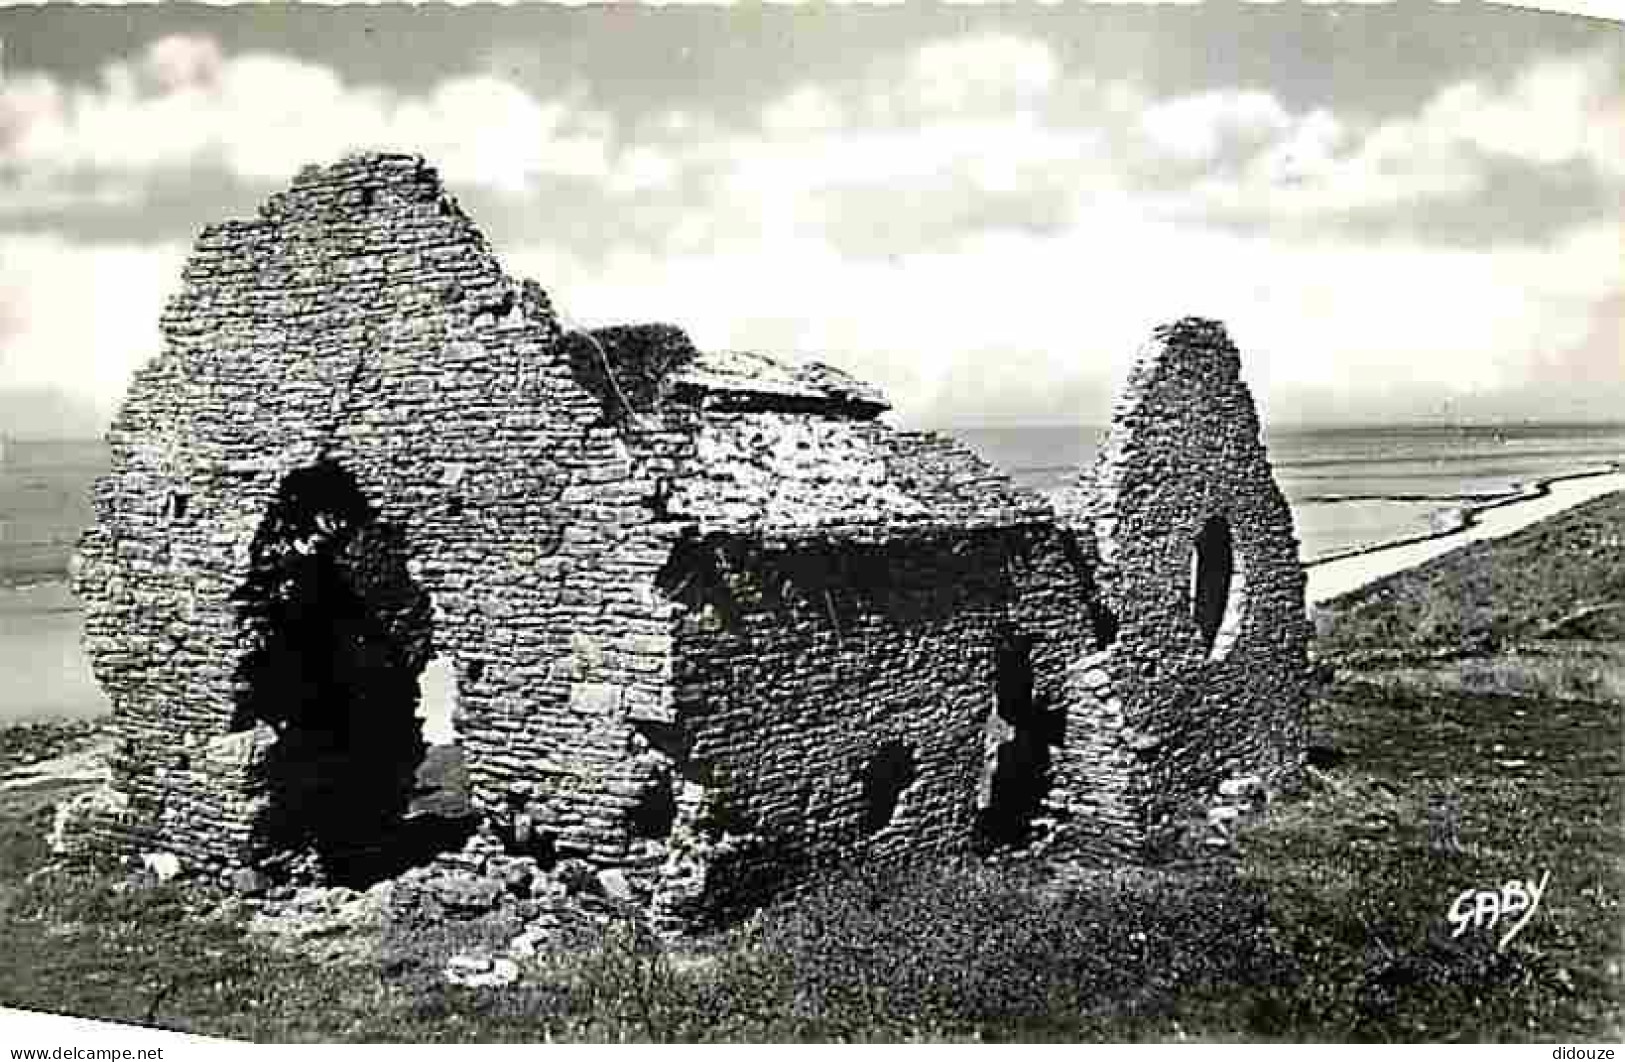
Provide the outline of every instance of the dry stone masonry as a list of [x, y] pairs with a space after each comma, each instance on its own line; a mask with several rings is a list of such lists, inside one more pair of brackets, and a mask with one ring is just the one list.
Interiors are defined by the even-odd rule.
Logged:
[[62, 811], [54, 840], [66, 855], [173, 853], [190, 870], [339, 881], [398, 834], [422, 755], [419, 679], [433, 661], [454, 675], [458, 736], [480, 832], [456, 859], [586, 867], [628, 900], [679, 926], [731, 914], [853, 859], [891, 865], [968, 850], [1044, 851], [1103, 862], [1147, 857], [1184, 808], [1237, 776], [1287, 782], [1303, 753], [1308, 635], [1292, 520], [1268, 466], [1236, 351], [1218, 324], [1191, 319], [1160, 329], [1139, 360], [1096, 470], [1060, 505], [1019, 488], [956, 442], [885, 425], [885, 396], [827, 365], [789, 366], [755, 354], [698, 352], [679, 329], [661, 325], [566, 331], [539, 286], [507, 276], [480, 234], [419, 158], [372, 154], [305, 171], [251, 220], [206, 228], [162, 319], [163, 353], [138, 373], [109, 436], [113, 454], [75, 570], [94, 672], [114, 703], [112, 783]]

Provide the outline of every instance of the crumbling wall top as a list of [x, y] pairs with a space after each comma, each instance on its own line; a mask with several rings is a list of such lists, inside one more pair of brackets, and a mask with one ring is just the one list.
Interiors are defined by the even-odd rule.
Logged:
[[727, 408], [802, 411], [868, 420], [892, 407], [882, 391], [826, 364], [814, 362], [792, 367], [760, 353], [737, 351], [709, 352], [681, 372], [674, 382], [680, 387], [706, 392]]
[[1020, 488], [961, 444], [934, 434], [898, 432], [876, 421], [810, 417], [776, 412], [748, 412], [706, 417], [699, 429], [694, 460], [676, 484], [670, 507], [673, 514], [696, 520], [704, 533], [750, 536], [775, 544], [809, 540], [880, 542], [928, 535], [960, 533], [1046, 522], [1053, 516], [1043, 497]]

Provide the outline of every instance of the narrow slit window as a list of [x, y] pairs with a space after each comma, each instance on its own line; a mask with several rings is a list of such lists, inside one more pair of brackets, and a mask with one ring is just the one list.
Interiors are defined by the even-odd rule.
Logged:
[[1221, 657], [1233, 640], [1239, 621], [1241, 589], [1232, 533], [1228, 521], [1216, 514], [1207, 520], [1193, 543], [1189, 597], [1192, 616], [1200, 636], [1203, 653], [1212, 658]]

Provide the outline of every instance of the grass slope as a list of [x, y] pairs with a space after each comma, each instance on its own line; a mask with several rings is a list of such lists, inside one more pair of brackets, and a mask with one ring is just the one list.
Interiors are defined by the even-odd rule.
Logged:
[[1316, 653], [1324, 659], [1351, 664], [1387, 663], [1490, 655], [1517, 642], [1562, 636], [1617, 641], [1625, 627], [1619, 612], [1625, 605], [1625, 492], [1585, 502], [1504, 539], [1471, 544], [1412, 569], [1382, 579], [1318, 608]]
[[[438, 971], [450, 953], [470, 946], [500, 948], [519, 928], [501, 916], [438, 928], [397, 927], [367, 945], [357, 966], [276, 953], [243, 936], [241, 911], [194, 885], [120, 887], [115, 880], [37, 873], [52, 794], [35, 790], [5, 794], [0, 829], [0, 1002], [256, 1040], [1081, 1039], [1587, 1040], [1618, 1037], [1620, 1005], [1621, 792], [1620, 709], [1585, 705], [1548, 713], [1512, 699], [1403, 699], [1335, 689], [1321, 702], [1320, 740], [1345, 758], [1241, 835], [1236, 851], [1155, 869], [1038, 874], [961, 864], [925, 867], [901, 879], [848, 878], [766, 911], [744, 928], [690, 945], [665, 947], [616, 924], [560, 948], [511, 989], [480, 991], [442, 985]], [[1459, 890], [1541, 875], [1553, 873], [1543, 909], [1504, 953], [1487, 930], [1453, 938], [1445, 913]]]
[[[1397, 577], [1333, 606], [1325, 646], [1352, 679], [1323, 689], [1314, 708], [1318, 765], [1303, 792], [1278, 799], [1224, 851], [1195, 846], [1187, 859], [1156, 868], [1023, 870], [949, 862], [886, 878], [850, 876], [768, 909], [737, 930], [681, 945], [660, 945], [624, 921], [581, 932], [538, 958], [518, 984], [498, 991], [448, 987], [439, 975], [447, 956], [469, 947], [501, 948], [519, 928], [504, 914], [443, 926], [395, 925], [351, 948], [349, 963], [272, 951], [243, 934], [244, 911], [197, 885], [143, 886], [41, 870], [51, 790], [0, 791], [0, 1003], [255, 1040], [1163, 1040], [1599, 1040], [1620, 1038], [1625, 797], [1622, 705], [1384, 689], [1363, 682], [1349, 659], [1477, 652], [1553, 630], [1568, 639], [1613, 635], [1608, 612], [1584, 611], [1619, 600], [1618, 542], [1625, 502], [1610, 498], [1505, 540]], [[1454, 935], [1446, 914], [1459, 893], [1551, 872], [1546, 898], [1526, 929], [1502, 952], [1489, 928]]]

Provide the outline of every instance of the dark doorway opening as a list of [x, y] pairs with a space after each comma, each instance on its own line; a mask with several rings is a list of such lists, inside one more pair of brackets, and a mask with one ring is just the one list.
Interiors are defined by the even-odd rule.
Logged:
[[419, 856], [413, 849], [443, 847], [464, 825], [405, 818], [425, 749], [418, 715], [420, 674], [432, 654], [432, 611], [427, 593], [408, 575], [405, 537], [383, 520], [363, 496], [350, 472], [325, 460], [285, 477], [251, 545], [249, 574], [235, 595], [245, 650], [235, 674], [237, 724], [244, 728], [263, 722], [278, 734], [260, 779], [268, 802], [256, 825], [258, 846], [271, 859], [313, 853], [323, 880], [348, 884], [374, 879]]
[[662, 839], [670, 836], [674, 827], [678, 811], [673, 773], [669, 770], [657, 774], [638, 795], [637, 802], [630, 812], [628, 822], [631, 835], [639, 839]]
[[859, 774], [864, 803], [863, 829], [867, 833], [875, 833], [889, 825], [893, 819], [903, 792], [917, 779], [917, 767], [913, 751], [901, 741], [889, 741], [881, 746]]
[[1235, 569], [1233, 541], [1229, 523], [1221, 516], [1216, 515], [1208, 519], [1196, 537], [1193, 548], [1190, 596], [1192, 617], [1198, 627], [1203, 653], [1211, 655], [1226, 617]]
[[1034, 819], [1038, 816], [1053, 785], [1053, 750], [1064, 741], [1065, 716], [1034, 696], [1032, 639], [1006, 631], [996, 647], [995, 678], [995, 711], [1008, 736], [991, 749], [984, 800], [976, 825], [980, 844], [986, 850], [1020, 846], [1032, 839]]
[[1105, 602], [1097, 598], [1090, 601], [1087, 609], [1095, 648], [1101, 650], [1108, 648], [1115, 643], [1119, 633], [1120, 625], [1117, 616]]

